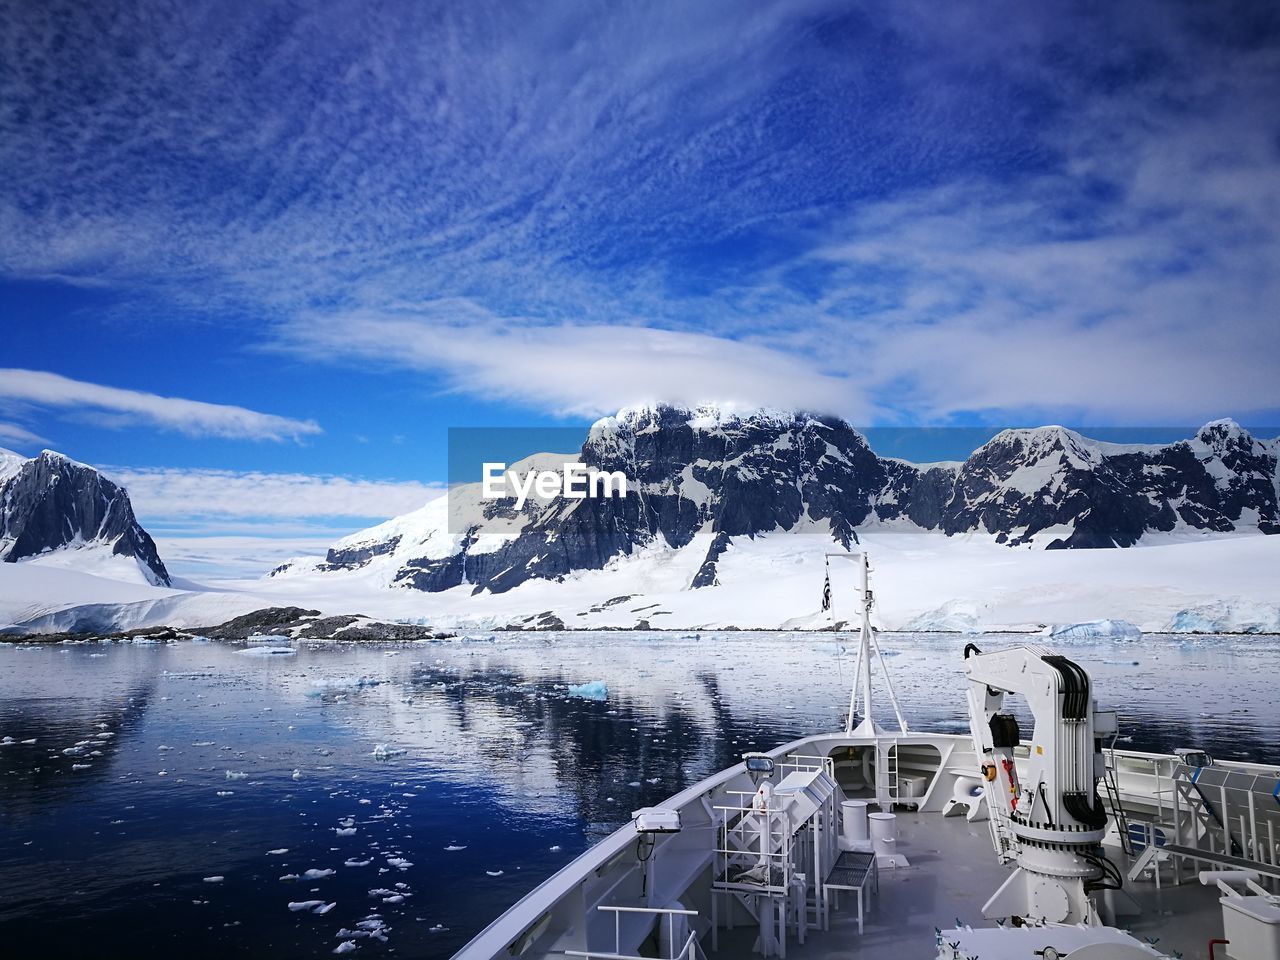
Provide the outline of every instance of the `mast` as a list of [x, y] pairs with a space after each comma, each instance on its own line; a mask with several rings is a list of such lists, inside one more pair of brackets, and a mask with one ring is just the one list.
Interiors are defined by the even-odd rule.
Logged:
[[[874, 596], [869, 583], [870, 566], [868, 554], [864, 551], [857, 554], [827, 554], [828, 564], [831, 557], [855, 560], [859, 565], [859, 597], [861, 604], [860, 633], [855, 665], [855, 678], [850, 694], [849, 710], [845, 730], [846, 734], [873, 738], [883, 734], [884, 730], [872, 718], [873, 698], [871, 676], [873, 654], [879, 665], [900, 732], [907, 733], [908, 729], [895, 694], [878, 642], [878, 633], [871, 623], [871, 611], [874, 604]], [[862, 719], [856, 729], [853, 725], [860, 701], [862, 708]]]

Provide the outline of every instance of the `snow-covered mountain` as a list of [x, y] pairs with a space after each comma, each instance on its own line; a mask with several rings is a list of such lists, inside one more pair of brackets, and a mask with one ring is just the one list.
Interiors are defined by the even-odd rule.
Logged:
[[276, 570], [273, 576], [356, 575], [365, 583], [437, 592], [459, 588], [500, 594], [531, 580], [552, 581], [605, 567], [637, 554], [698, 551], [686, 588], [714, 586], [735, 543], [778, 532], [813, 534], [847, 550], [866, 529], [982, 535], [1011, 547], [1080, 548], [1133, 546], [1145, 537], [1176, 533], [1280, 532], [1280, 440], [1258, 441], [1230, 420], [1209, 423], [1191, 439], [1167, 445], [1118, 445], [1094, 441], [1061, 427], [1003, 431], [960, 464], [920, 466], [876, 455], [858, 432], [841, 419], [770, 410], [737, 413], [716, 408], [634, 407], [594, 423], [577, 455], [542, 455], [512, 469], [555, 469], [574, 458], [590, 470], [621, 471], [631, 482], [625, 499], [529, 499], [518, 513], [511, 502], [480, 502], [479, 485], [455, 487], [448, 498], [337, 542], [322, 561], [296, 561]]
[[131, 570], [130, 561], [136, 562], [139, 575], [152, 585], [168, 586], [171, 580], [150, 536], [136, 520], [127, 492], [94, 469], [48, 449], [30, 459], [0, 449], [0, 561], [11, 563], [27, 560], [72, 567], [88, 572]]

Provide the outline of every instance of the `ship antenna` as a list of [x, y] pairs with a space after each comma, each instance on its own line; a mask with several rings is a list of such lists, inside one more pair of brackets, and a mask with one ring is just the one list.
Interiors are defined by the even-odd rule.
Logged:
[[[855, 662], [855, 678], [850, 694], [849, 710], [845, 730], [846, 735], [875, 736], [883, 732], [872, 717], [871, 657], [876, 657], [900, 731], [908, 733], [908, 727], [900, 708], [878, 641], [878, 631], [871, 625], [871, 611], [874, 604], [874, 596], [869, 584], [870, 565], [867, 553], [863, 551], [857, 554], [839, 553], [826, 553], [827, 578], [824, 587], [824, 607], [831, 611], [834, 605], [830, 600], [830, 559], [843, 558], [858, 561], [860, 574], [861, 623], [858, 649]], [[863, 708], [862, 719], [855, 732], [853, 724], [860, 699]]]

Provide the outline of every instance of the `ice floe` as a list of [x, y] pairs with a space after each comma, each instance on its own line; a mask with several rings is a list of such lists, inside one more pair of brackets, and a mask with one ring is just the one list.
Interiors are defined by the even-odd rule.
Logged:
[[570, 684], [567, 688], [567, 692], [570, 697], [596, 701], [605, 701], [608, 696], [608, 689], [606, 683], [600, 679], [576, 685]]

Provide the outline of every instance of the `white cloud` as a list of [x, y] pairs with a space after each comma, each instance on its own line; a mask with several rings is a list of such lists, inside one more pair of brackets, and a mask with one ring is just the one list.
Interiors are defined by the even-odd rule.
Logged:
[[108, 467], [103, 470], [115, 482], [127, 488], [137, 518], [156, 541], [161, 556], [172, 574], [197, 578], [258, 578], [289, 558], [305, 555], [322, 555], [333, 542], [361, 528], [413, 510], [445, 492], [442, 484], [329, 476], [201, 469]]
[[196, 580], [251, 579], [262, 577], [281, 564], [296, 557], [323, 555], [328, 547], [337, 537], [324, 535], [260, 536], [253, 533], [198, 536], [173, 536], [162, 531], [153, 535], [159, 552], [171, 574]]
[[404, 481], [369, 480], [345, 477], [201, 469], [108, 467], [108, 476], [127, 489], [135, 511], [144, 526], [153, 521], [174, 522], [199, 517], [256, 519], [271, 518], [322, 518], [345, 517], [381, 520], [414, 510], [444, 492], [443, 485]]
[[243, 407], [184, 399], [78, 381], [50, 372], [11, 368], [0, 370], [0, 397], [46, 408], [81, 411], [108, 419], [102, 422], [124, 424], [141, 422], [193, 436], [210, 436], [259, 440], [294, 440], [323, 432], [313, 420], [299, 420], [251, 410]]
[[[567, 415], [609, 414], [628, 404], [657, 401], [690, 404], [711, 400], [734, 404], [794, 407], [818, 412], [865, 413], [868, 408], [856, 383], [823, 370], [815, 360], [753, 342], [745, 342], [698, 333], [629, 326], [566, 324], [551, 326], [508, 323], [477, 317], [474, 306], [440, 305], [427, 316], [358, 314], [316, 318], [287, 328], [284, 344], [312, 355], [357, 357], [444, 375], [450, 390], [482, 399], [510, 401]], [[465, 311], [466, 328], [436, 316], [451, 309]]]
[[18, 424], [0, 421], [0, 441], [19, 445], [38, 446], [48, 445], [52, 442]]

